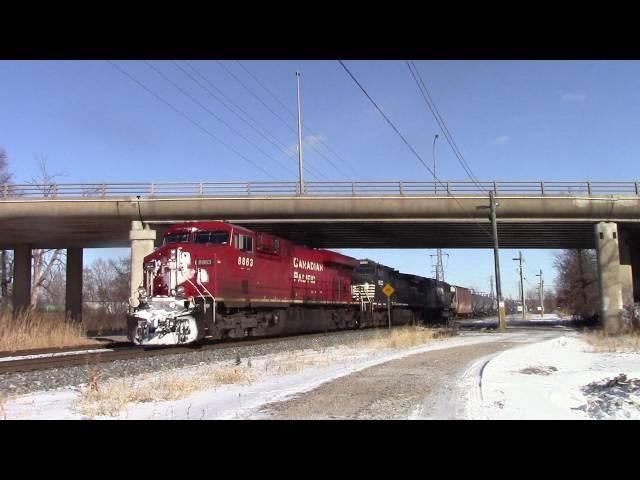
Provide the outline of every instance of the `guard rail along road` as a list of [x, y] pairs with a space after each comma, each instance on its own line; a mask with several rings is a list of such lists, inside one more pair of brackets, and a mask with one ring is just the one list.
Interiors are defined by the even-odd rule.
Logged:
[[[337, 181], [333, 182], [305, 182], [302, 194], [313, 196], [417, 196], [480, 195], [493, 191], [498, 195], [566, 196], [591, 195], [640, 195], [640, 182], [586, 181], [503, 181], [485, 182], [445, 181], [441, 182], [417, 181]], [[142, 183], [83, 183], [17, 184], [3, 184], [0, 193], [0, 199], [32, 198], [111, 197], [138, 196], [148, 198], [167, 196], [236, 197], [293, 196], [299, 195], [299, 182], [164, 182]]]

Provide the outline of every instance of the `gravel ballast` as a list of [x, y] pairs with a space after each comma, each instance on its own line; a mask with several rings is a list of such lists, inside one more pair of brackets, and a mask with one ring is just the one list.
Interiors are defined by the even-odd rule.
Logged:
[[7, 395], [20, 395], [40, 391], [44, 391], [86, 384], [91, 375], [97, 375], [102, 381], [112, 378], [119, 378], [204, 364], [236, 360], [238, 356], [242, 359], [282, 352], [309, 349], [320, 349], [340, 345], [346, 345], [369, 339], [385, 331], [378, 329], [334, 332], [277, 339], [265, 343], [250, 345], [241, 345], [217, 349], [197, 350], [191, 352], [172, 355], [163, 355], [70, 367], [35, 371], [12, 373], [0, 375], [0, 391]]

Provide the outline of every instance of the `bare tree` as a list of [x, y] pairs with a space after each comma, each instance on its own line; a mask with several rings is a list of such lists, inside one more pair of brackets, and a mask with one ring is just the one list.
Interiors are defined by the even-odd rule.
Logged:
[[[3, 304], [5, 303], [9, 293], [10, 276], [8, 268], [12, 260], [9, 253], [5, 250], [0, 250], [0, 303]], [[12, 175], [9, 171], [8, 161], [8, 157], [4, 148], [0, 147], [0, 187], [2, 190], [0, 196], [4, 195], [6, 185], [10, 183]]]
[[103, 331], [108, 330], [123, 330], [126, 326], [126, 316], [130, 291], [129, 287], [130, 281], [130, 257], [122, 257], [117, 259], [97, 259], [84, 269], [83, 280], [83, 296], [85, 300], [85, 313], [83, 321], [89, 330]]
[[599, 301], [597, 267], [597, 259], [595, 250], [564, 250], [555, 255], [554, 264], [557, 275], [555, 280], [557, 291], [557, 303], [566, 313], [588, 317], [596, 314], [599, 308]]
[[[62, 249], [32, 249], [32, 256], [33, 260], [32, 267], [32, 277], [31, 306], [36, 306], [42, 291], [49, 291], [53, 288], [60, 285], [52, 281], [51, 275], [59, 269], [64, 269], [66, 265], [64, 253]], [[56, 188], [56, 179], [64, 174], [62, 173], [51, 173], [48, 168], [46, 158], [39, 156], [37, 158], [39, 171], [37, 176], [32, 177], [30, 184], [36, 187], [45, 197], [54, 195]]]

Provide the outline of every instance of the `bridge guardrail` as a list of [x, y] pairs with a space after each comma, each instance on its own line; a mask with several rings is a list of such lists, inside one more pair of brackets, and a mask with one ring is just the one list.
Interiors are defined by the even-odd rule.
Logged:
[[[640, 182], [604, 181], [492, 181], [488, 182], [446, 181], [439, 182], [427, 181], [337, 181], [317, 182], [304, 182], [303, 194], [318, 196], [416, 195], [425, 196], [470, 195], [487, 194], [492, 190], [498, 195], [625, 195], [636, 196], [640, 195]], [[167, 196], [238, 197], [263, 196], [295, 196], [299, 194], [299, 183], [294, 181], [288, 182], [162, 182], [140, 183], [97, 183], [1, 184], [0, 199], [28, 198], [60, 198], [93, 197], [101, 198], [131, 196], [150, 198]]]

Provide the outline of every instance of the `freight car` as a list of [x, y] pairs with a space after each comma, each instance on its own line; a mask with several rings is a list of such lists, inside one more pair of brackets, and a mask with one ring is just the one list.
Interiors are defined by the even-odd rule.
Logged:
[[474, 292], [472, 292], [472, 306], [474, 316], [485, 316], [492, 315], [497, 313], [497, 308], [496, 303], [493, 298], [487, 295]]
[[387, 324], [387, 298], [381, 290], [389, 282], [396, 290], [391, 299], [392, 324], [433, 323], [473, 315], [473, 297], [468, 289], [415, 275], [406, 274], [367, 259], [359, 260], [330, 251], [304, 247], [278, 237], [222, 222], [191, 222], [171, 226], [164, 235], [162, 246], [144, 258], [144, 280], [138, 291], [138, 304], [131, 307], [127, 319], [129, 338], [133, 343], [167, 345], [190, 343], [207, 336], [216, 339], [271, 335], [275, 336], [309, 332], [380, 326]]
[[453, 294], [451, 304], [451, 308], [454, 314], [454, 318], [470, 318], [473, 314], [473, 300], [471, 291], [466, 288], [458, 286], [452, 286], [451, 290]]

